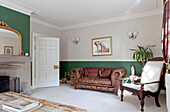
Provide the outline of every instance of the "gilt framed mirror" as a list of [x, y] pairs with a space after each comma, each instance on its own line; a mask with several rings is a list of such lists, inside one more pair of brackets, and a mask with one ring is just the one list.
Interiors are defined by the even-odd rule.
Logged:
[[20, 33], [14, 29], [13, 29], [4, 22], [2, 22], [4, 21], [0, 22], [0, 56], [23, 56], [22, 45], [22, 37]]

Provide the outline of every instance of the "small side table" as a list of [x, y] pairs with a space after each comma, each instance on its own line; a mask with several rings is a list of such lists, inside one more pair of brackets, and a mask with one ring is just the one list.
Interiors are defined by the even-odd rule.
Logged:
[[70, 75], [70, 73], [69, 72], [65, 72], [64, 77], [63, 79], [62, 77], [62, 83], [67, 83], [68, 79]]
[[74, 74], [70, 75], [70, 86], [74, 86], [74, 75], [72, 75]]
[[139, 76], [135, 75], [131, 75], [128, 77], [123, 79], [126, 80], [130, 80], [132, 85], [133, 84], [135, 83], [133, 82], [140, 80], [142, 78]]

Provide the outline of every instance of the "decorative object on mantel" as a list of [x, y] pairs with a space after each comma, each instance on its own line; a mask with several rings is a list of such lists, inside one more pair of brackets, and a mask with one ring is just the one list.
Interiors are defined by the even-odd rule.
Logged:
[[10, 56], [8, 55], [12, 56], [13, 54], [13, 47], [11, 46], [4, 46], [4, 55], [7, 55]]
[[25, 53], [25, 56], [28, 56], [28, 53]]
[[128, 33], [129, 39], [135, 40], [133, 39], [137, 39], [136, 38], [138, 34], [138, 32], [130, 32]]
[[112, 37], [110, 36], [108, 37], [94, 38], [92, 40], [92, 56], [111, 56], [112, 54]]
[[72, 38], [73, 45], [74, 44], [78, 45], [77, 44], [79, 43], [80, 39], [81, 38], [76, 37], [78, 38]]
[[156, 45], [152, 45], [150, 44], [144, 47], [137, 45], [137, 49], [131, 49], [129, 50], [133, 51], [133, 59], [135, 60], [136, 58], [137, 62], [140, 61], [142, 62], [143, 66], [144, 66], [148, 59], [153, 58], [153, 53], [151, 49], [151, 47], [154, 47]]
[[[20, 33], [14, 29], [13, 29], [4, 22], [2, 22], [4, 21], [0, 22], [0, 43], [1, 41], [0, 46], [1, 48], [0, 49], [4, 49], [5, 52], [4, 46], [10, 46], [14, 47], [10, 49], [12, 50], [13, 48], [13, 55], [10, 56], [19, 56], [17, 55], [21, 56], [25, 56], [21, 53], [23, 52], [22, 49], [22, 37]], [[6, 56], [5, 53], [4, 54], [1, 50], [0, 52], [0, 56]], [[11, 50], [7, 50], [5, 51], [9, 51]], [[12, 53], [11, 51], [10, 55]], [[3, 45], [4, 44], [6, 45]]]

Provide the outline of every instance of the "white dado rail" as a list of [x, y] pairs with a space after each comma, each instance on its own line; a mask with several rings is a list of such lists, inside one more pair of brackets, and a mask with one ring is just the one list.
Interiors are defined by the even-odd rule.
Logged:
[[0, 56], [0, 75], [7, 75], [13, 77], [20, 77], [21, 88], [21, 92], [24, 94], [26, 94], [30, 95], [31, 93], [31, 59], [30, 57], [20, 56]]

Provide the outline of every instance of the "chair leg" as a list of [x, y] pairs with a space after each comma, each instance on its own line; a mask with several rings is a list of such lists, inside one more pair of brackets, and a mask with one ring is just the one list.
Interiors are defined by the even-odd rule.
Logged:
[[144, 112], [144, 97], [142, 97], [141, 100], [141, 112]]
[[125, 90], [121, 89], [121, 101], [123, 101], [123, 91]]
[[157, 106], [157, 107], [161, 107], [159, 101], [159, 95], [156, 95], [155, 98], [155, 102]]
[[145, 97], [143, 93], [141, 99], [140, 103], [141, 105], [141, 112], [144, 112], [144, 108], [145, 100], [144, 102]]
[[141, 100], [140, 95], [138, 95], [138, 99]]

